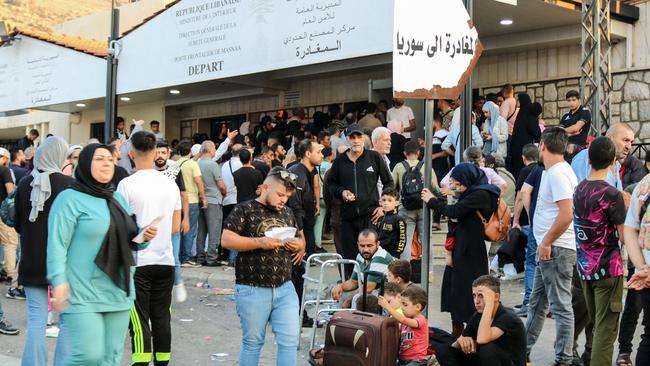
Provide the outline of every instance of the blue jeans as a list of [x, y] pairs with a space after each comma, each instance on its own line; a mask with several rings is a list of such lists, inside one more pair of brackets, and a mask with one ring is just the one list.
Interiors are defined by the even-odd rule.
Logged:
[[179, 255], [181, 239], [181, 233], [180, 232], [172, 234], [172, 241], [173, 251], [175, 263], [175, 274], [174, 285], [178, 285], [183, 283], [181, 275], [180, 262]]
[[297, 294], [291, 281], [288, 281], [278, 288], [266, 288], [235, 284], [235, 296], [236, 308], [240, 321], [242, 332], [242, 342], [240, 352], [240, 366], [255, 366], [259, 364], [260, 353], [264, 344], [267, 325], [270, 321], [277, 345], [276, 366], [293, 366], [297, 364], [297, 350], [299, 343], [299, 307]]
[[199, 215], [199, 203], [193, 203], [189, 205], [189, 216], [190, 228], [188, 234], [181, 234], [181, 244], [180, 248], [179, 259], [181, 263], [188, 261], [192, 255], [192, 251], [193, 243], [196, 238], [197, 234], [198, 223]]
[[27, 330], [21, 364], [23, 366], [30, 366], [47, 365], [47, 360], [48, 356], [47, 349], [47, 344], [45, 334], [47, 324], [48, 312], [48, 292], [46, 286], [24, 286], [28, 311]]
[[530, 294], [532, 293], [533, 285], [535, 274], [535, 269], [537, 266], [536, 258], [537, 246], [536, 240], [530, 226], [527, 225], [522, 227], [522, 232], [528, 236], [525, 258], [525, 264], [524, 281], [525, 291], [523, 303], [525, 305], [529, 305]]
[[540, 261], [535, 271], [534, 286], [531, 294], [526, 323], [527, 351], [530, 352], [540, 335], [547, 315], [550, 308], [555, 320], [556, 336], [554, 345], [556, 363], [571, 364], [573, 358], [574, 326], [574, 315], [572, 305], [572, 280], [576, 258], [576, 251], [569, 249], [552, 246], [551, 259]]

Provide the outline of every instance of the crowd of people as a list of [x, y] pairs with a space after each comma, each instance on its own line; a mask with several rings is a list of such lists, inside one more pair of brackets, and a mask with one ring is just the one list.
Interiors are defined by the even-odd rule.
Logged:
[[[429, 325], [426, 318], [427, 294], [415, 282], [425, 230], [442, 230], [447, 221], [445, 270], [441, 290], [441, 311], [451, 313], [453, 342], [439, 346], [434, 354], [440, 365], [525, 365], [550, 312], [555, 321], [555, 365], [612, 365], [616, 338], [619, 343], [617, 366], [650, 365], [650, 223], [648, 165], [630, 154], [635, 132], [626, 123], [614, 123], [603, 137], [590, 137], [591, 117], [576, 91], [566, 93], [570, 111], [550, 127], [541, 119], [542, 107], [523, 92], [515, 97], [515, 88], [507, 84], [500, 93], [477, 98], [473, 106], [471, 145], [463, 150], [459, 139], [462, 121], [459, 100], [438, 100], [431, 158], [424, 156], [424, 139], [418, 138], [413, 111], [398, 98], [390, 109], [386, 102], [364, 104], [343, 113], [337, 104], [308, 118], [302, 108], [273, 116], [263, 116], [258, 124], [222, 125], [214, 137], [197, 134], [190, 140], [166, 142], [157, 122], [135, 121], [127, 133], [124, 119], [118, 116], [115, 133], [107, 145], [92, 139], [83, 145], [70, 145], [60, 137], [49, 135], [34, 149], [39, 133], [33, 129], [10, 151], [0, 147], [0, 237], [4, 250], [4, 270], [10, 285], [6, 297], [27, 300], [28, 319], [22, 365], [47, 365], [46, 335], [59, 328], [55, 365], [119, 365], [125, 334], [130, 333], [133, 365], [166, 365], [172, 358], [169, 307], [188, 298], [180, 267], [235, 266], [236, 281], [234, 298], [242, 331], [239, 364], [257, 366], [269, 322], [276, 337], [278, 365], [296, 365], [300, 326], [311, 326], [314, 320], [300, 310], [306, 255], [325, 252], [322, 239], [330, 233], [337, 252], [372, 274], [363, 279], [348, 265], [341, 282], [330, 290], [342, 308], [359, 307], [358, 293], [362, 283], [368, 294], [365, 310], [372, 303], [401, 324], [399, 365], [419, 366], [429, 363]], [[522, 304], [511, 310], [502, 304], [499, 274], [490, 275], [486, 225], [503, 201], [511, 208], [515, 256], [500, 253], [499, 261], [519, 262], [525, 289]], [[643, 310], [645, 327], [634, 364], [631, 359], [633, 334]], [[275, 228], [295, 228], [294, 238], [280, 239], [271, 234]], [[0, 307], [0, 334], [20, 332], [3, 317]], [[584, 331], [587, 341], [582, 356], [577, 353], [577, 338]], [[321, 364], [325, 351], [310, 350], [311, 362]], [[432, 159], [431, 181], [425, 181], [425, 159]], [[431, 227], [423, 220], [423, 206], [433, 211]], [[53, 313], [59, 313], [58, 328], [48, 328]]]

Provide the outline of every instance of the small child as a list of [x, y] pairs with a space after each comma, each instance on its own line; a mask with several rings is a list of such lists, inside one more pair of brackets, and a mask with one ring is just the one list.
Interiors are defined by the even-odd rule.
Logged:
[[400, 322], [400, 345], [398, 366], [426, 366], [428, 359], [427, 352], [429, 336], [428, 325], [428, 321], [421, 313], [427, 304], [427, 295], [425, 291], [418, 287], [414, 286], [408, 288], [401, 293], [401, 299], [403, 315], [391, 306], [388, 300], [382, 296], [379, 297], [379, 305], [390, 313], [393, 318]]
[[381, 199], [381, 207], [385, 215], [373, 226], [379, 235], [379, 240], [381, 247], [387, 251], [395, 258], [399, 258], [404, 249], [407, 244], [406, 225], [405, 219], [397, 213], [400, 204], [399, 197], [399, 193], [393, 188], [388, 187], [383, 191]]
[[401, 298], [400, 293], [401, 295], [402, 290], [398, 284], [394, 282], [388, 282], [385, 286], [384, 293], [384, 297], [388, 301], [389, 305], [393, 307], [396, 311], [403, 315], [404, 313], [402, 307]]
[[404, 290], [409, 287], [417, 286], [411, 282], [411, 278], [412, 270], [411, 265], [409, 261], [405, 260], [398, 259], [393, 261], [388, 265], [387, 278], [389, 283], [395, 283], [401, 288], [400, 292]]

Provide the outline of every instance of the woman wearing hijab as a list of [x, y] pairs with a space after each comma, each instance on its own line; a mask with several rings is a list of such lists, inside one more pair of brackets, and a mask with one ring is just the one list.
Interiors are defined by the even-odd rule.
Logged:
[[76, 167], [80, 152], [82, 150], [82, 146], [78, 145], [73, 145], [68, 148], [66, 159], [62, 171], [64, 175], [71, 176], [73, 175], [74, 169]]
[[430, 208], [441, 214], [457, 221], [454, 231], [455, 243], [451, 255], [451, 264], [446, 267], [443, 279], [441, 298], [442, 311], [450, 311], [451, 315], [454, 335], [458, 336], [475, 311], [472, 293], [472, 284], [474, 280], [482, 275], [488, 274], [488, 257], [485, 244], [484, 226], [476, 211], [480, 211], [484, 218], [489, 218], [497, 208], [497, 200], [500, 195], [500, 189], [492, 184], [488, 184], [486, 175], [481, 169], [470, 163], [461, 163], [452, 170], [450, 178], [450, 188], [458, 202], [453, 205], [448, 205], [440, 201], [426, 188], [422, 193], [422, 198]]
[[498, 154], [505, 158], [507, 154], [508, 126], [506, 119], [499, 114], [499, 108], [494, 102], [486, 102], [482, 108], [483, 113], [486, 118], [483, 136], [485, 141], [484, 148], [484, 152], [487, 154]]
[[541, 136], [541, 132], [539, 124], [539, 118], [542, 112], [542, 106], [538, 103], [532, 103], [529, 95], [525, 93], [518, 94], [520, 106], [520, 110], [515, 123], [511, 140], [510, 153], [510, 170], [514, 177], [518, 177], [519, 173], [524, 166], [522, 158], [522, 150], [525, 145], [531, 143], [538, 142]]
[[[75, 173], [75, 181], [71, 184], [71, 188], [61, 192], [53, 204], [48, 222], [47, 265], [47, 277], [53, 287], [52, 302], [55, 310], [60, 311], [61, 331], [68, 338], [69, 353], [64, 356], [63, 365], [109, 366], [119, 365], [124, 347], [124, 341], [134, 300], [133, 269], [135, 264], [131, 249], [137, 249], [132, 240], [138, 233], [138, 228], [127, 204], [111, 183], [115, 169], [114, 158], [110, 146], [99, 144], [90, 144], [81, 151]], [[157, 232], [153, 226], [144, 230], [144, 240], [151, 240]]]
[[15, 229], [20, 235], [20, 244], [19, 284], [23, 286], [25, 291], [28, 311], [27, 330], [22, 361], [22, 366], [47, 365], [47, 344], [45, 336], [48, 316], [48, 282], [46, 276], [46, 259], [48, 231], [48, 218], [52, 204], [57, 196], [71, 184], [72, 178], [61, 173], [66, 158], [68, 150], [68, 143], [60, 137], [53, 136], [46, 139], [35, 152], [34, 161], [34, 168], [30, 174], [21, 180], [16, 191], [15, 204]]

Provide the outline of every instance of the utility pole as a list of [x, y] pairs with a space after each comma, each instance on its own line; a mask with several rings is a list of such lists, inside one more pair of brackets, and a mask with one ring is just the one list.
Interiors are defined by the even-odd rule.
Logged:
[[107, 67], [106, 85], [105, 108], [104, 139], [104, 143], [109, 143], [113, 133], [117, 110], [116, 97], [117, 66], [118, 61], [115, 49], [115, 45], [119, 36], [119, 10], [115, 6], [114, 0], [112, 0], [111, 9], [111, 30], [108, 40]]

